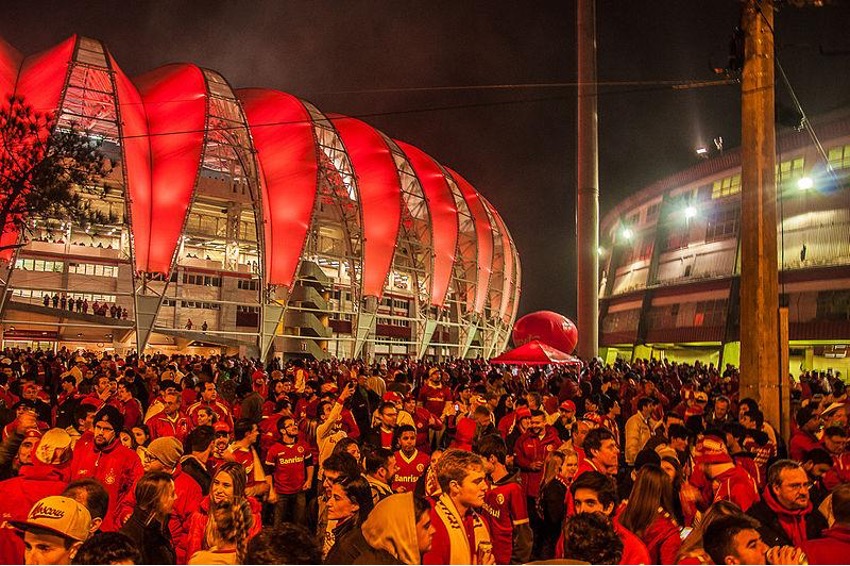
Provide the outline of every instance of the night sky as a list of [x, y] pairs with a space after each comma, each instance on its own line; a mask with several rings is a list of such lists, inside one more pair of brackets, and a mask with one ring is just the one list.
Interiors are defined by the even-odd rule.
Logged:
[[[523, 270], [523, 294], [519, 315], [544, 308], [575, 317], [575, 87], [431, 89], [426, 88], [571, 83], [575, 81], [575, 2], [565, 1], [508, 2], [408, 1], [225, 1], [4, 2], [0, 35], [25, 55], [42, 51], [74, 33], [103, 39], [125, 72], [132, 77], [167, 63], [185, 61], [220, 71], [235, 88], [256, 86], [284, 90], [312, 102], [324, 111], [358, 116], [393, 137], [416, 145], [469, 180], [503, 215], [519, 249]], [[725, 66], [732, 29], [740, 22], [737, 0], [597, 0], [598, 80], [605, 83], [628, 83], [599, 89], [599, 166], [602, 215], [626, 195], [696, 162], [694, 149], [721, 135], [727, 148], [738, 146], [740, 135], [740, 98], [738, 85], [673, 91], [668, 81], [717, 80], [711, 68]], [[805, 110], [811, 116], [850, 105], [850, 6], [844, 3], [823, 8], [782, 8], [776, 17], [778, 55]], [[790, 100], [780, 92], [778, 101]]]

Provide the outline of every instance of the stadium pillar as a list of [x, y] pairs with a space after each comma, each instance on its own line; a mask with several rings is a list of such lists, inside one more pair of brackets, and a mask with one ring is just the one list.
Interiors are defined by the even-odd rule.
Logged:
[[742, 79], [742, 163], [741, 302], [741, 365], [740, 396], [758, 399], [766, 419], [777, 427], [781, 427], [783, 415], [787, 420], [788, 415], [780, 410], [780, 379], [779, 354], [780, 350], [778, 279], [776, 187], [775, 178], [774, 73], [773, 0], [746, 0], [743, 7], [742, 26], [745, 37], [745, 46]]
[[598, 328], [599, 260], [598, 256], [599, 234], [598, 142], [597, 121], [595, 10], [595, 0], [579, 0], [577, 4], [577, 70], [578, 74], [577, 107], [578, 120], [577, 129], [577, 192], [576, 215], [577, 259], [577, 313], [579, 334], [577, 354], [586, 360], [596, 356], [598, 352]]

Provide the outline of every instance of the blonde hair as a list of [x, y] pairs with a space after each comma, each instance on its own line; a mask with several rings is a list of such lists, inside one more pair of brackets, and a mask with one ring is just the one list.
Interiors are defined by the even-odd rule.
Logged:
[[556, 477], [560, 470], [566, 458], [565, 453], [559, 450], [555, 450], [548, 453], [544, 461], [543, 476], [540, 485], [541, 489]]
[[237, 553], [237, 563], [241, 564], [244, 560], [250, 531], [253, 526], [254, 520], [250, 505], [247, 499], [239, 498], [237, 502], [225, 501], [210, 510], [209, 517], [204, 535], [204, 545], [208, 548], [235, 545]]

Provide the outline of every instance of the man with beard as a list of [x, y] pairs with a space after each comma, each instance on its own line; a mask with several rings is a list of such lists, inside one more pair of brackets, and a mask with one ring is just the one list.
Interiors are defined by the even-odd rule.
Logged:
[[197, 417], [197, 412], [203, 407], [210, 408], [217, 416], [217, 421], [226, 423], [232, 428], [234, 423], [231, 413], [224, 403], [218, 400], [218, 394], [216, 384], [210, 380], [201, 384], [201, 400], [190, 406], [187, 411], [187, 416], [192, 426], [198, 426]]
[[92, 476], [103, 483], [109, 494], [109, 510], [103, 522], [103, 530], [117, 530], [115, 512], [119, 505], [134, 486], [136, 482], [144, 473], [142, 464], [136, 452], [122, 445], [118, 438], [118, 433], [123, 427], [123, 417], [116, 407], [106, 405], [94, 415], [93, 443], [89, 444], [78, 443], [75, 448], [71, 466], [71, 480]]
[[189, 423], [187, 418], [180, 412], [181, 398], [177, 393], [166, 393], [163, 397], [164, 405], [164, 409], [152, 417], [147, 423], [150, 430], [150, 437], [153, 439], [164, 437], [175, 437], [182, 443], [185, 439], [189, 431]]
[[805, 471], [799, 463], [791, 460], [779, 460], [770, 466], [762, 500], [752, 505], [747, 512], [749, 516], [759, 521], [760, 525], [757, 529], [767, 546], [792, 546], [800, 548], [810, 540], [822, 537], [822, 531], [828, 527], [827, 521], [817, 510], [813, 510], [809, 490], [809, 480]]
[[389, 450], [393, 450], [397, 448], [396, 444], [395, 431], [397, 426], [398, 414], [398, 410], [393, 402], [385, 401], [379, 407], [378, 412], [379, 424], [368, 430], [363, 440], [363, 447], [383, 448]]
[[[527, 508], [534, 509], [538, 495], [543, 474], [544, 463], [548, 454], [558, 448], [561, 442], [555, 429], [545, 423], [545, 413], [539, 409], [532, 412], [528, 430], [518, 438], [514, 449], [515, 457], [514, 461], [519, 470], [527, 501]], [[530, 518], [532, 530], [537, 530], [539, 519], [534, 513]]]
[[440, 430], [442, 427], [442, 422], [435, 418], [427, 409], [417, 406], [416, 399], [411, 393], [404, 397], [403, 404], [403, 410], [410, 415], [413, 421], [416, 432], [416, 449], [426, 454], [430, 454], [431, 448], [429, 437], [430, 430]]
[[567, 399], [560, 404], [559, 409], [559, 417], [554, 421], [553, 425], [562, 441], [567, 442], [571, 436], [571, 429], [573, 424], [576, 420], [576, 408], [575, 403], [571, 400]]
[[311, 486], [315, 468], [313, 464], [309, 445], [298, 437], [298, 427], [292, 416], [285, 416], [277, 420], [281, 441], [272, 445], [269, 449], [264, 462], [268, 472], [267, 477], [272, 483], [269, 493], [269, 503], [274, 504], [274, 526], [278, 527], [285, 522], [303, 524], [305, 520], [306, 502], [306, 493]]
[[214, 439], [210, 455], [207, 461], [207, 467], [211, 475], [214, 475], [216, 468], [222, 463], [228, 459], [225, 455], [231, 440], [231, 429], [225, 422], [218, 422], [213, 426], [214, 432]]
[[[424, 408], [430, 412], [434, 419], [442, 423], [442, 417], [446, 409], [446, 405], [452, 401], [452, 393], [450, 388], [442, 383], [441, 378], [442, 376], [439, 368], [435, 367], [429, 370], [427, 380], [420, 389], [418, 399], [419, 404]], [[434, 430], [431, 439], [432, 445], [440, 446], [440, 442], [445, 431], [445, 427], [441, 426], [440, 430]]]
[[482, 515], [486, 518], [491, 535], [494, 556], [497, 564], [525, 564], [531, 559], [533, 536], [529, 522], [527, 503], [523, 488], [520, 484], [517, 473], [510, 474], [505, 465], [508, 453], [504, 440], [496, 434], [492, 434], [480, 440], [479, 453], [484, 460], [484, 465], [488, 475], [490, 488], [485, 495], [485, 501], [482, 507]]

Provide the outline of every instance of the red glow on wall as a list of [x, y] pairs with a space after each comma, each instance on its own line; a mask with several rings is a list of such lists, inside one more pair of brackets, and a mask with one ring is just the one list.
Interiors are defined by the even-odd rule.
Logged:
[[439, 166], [431, 157], [421, 150], [409, 144], [396, 140], [396, 142], [408, 158], [420, 182], [426, 199], [431, 221], [432, 243], [434, 258], [431, 282], [431, 305], [444, 306], [456, 256], [458, 237], [458, 210], [449, 186]]
[[[201, 161], [206, 123], [207, 91], [203, 73], [197, 66], [186, 64], [176, 64], [159, 68], [135, 79], [144, 104], [149, 126], [151, 159], [151, 192], [148, 233], [136, 231], [134, 218], [134, 234], [137, 253], [136, 271], [159, 273], [169, 272], [191, 202]], [[146, 263], [139, 262], [140, 257], [146, 257]], [[142, 249], [147, 245], [147, 255]]]
[[477, 275], [474, 313], [483, 314], [488, 292], [493, 262], [493, 234], [488, 215], [482, 200], [474, 187], [454, 170], [447, 168], [461, 191], [473, 218], [477, 240], [478, 271]]
[[317, 151], [310, 114], [298, 98], [282, 92], [266, 89], [243, 89], [237, 91], [250, 127], [260, 167], [265, 233], [266, 278], [268, 283], [289, 287], [293, 284], [310, 225], [316, 199], [318, 179]]
[[359, 120], [333, 114], [331, 119], [341, 138], [351, 161], [356, 178], [363, 222], [363, 295], [381, 298], [396, 246], [401, 216], [401, 191], [397, 168], [387, 145], [379, 133], [370, 126]]

